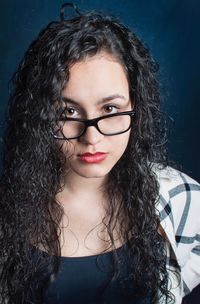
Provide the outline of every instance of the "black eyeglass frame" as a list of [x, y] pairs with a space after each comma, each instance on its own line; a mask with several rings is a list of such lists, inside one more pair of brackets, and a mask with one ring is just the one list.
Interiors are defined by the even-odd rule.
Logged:
[[[88, 127], [93, 126], [103, 135], [106, 136], [113, 136], [125, 133], [126, 132], [131, 128], [132, 120], [136, 113], [135, 109], [130, 111], [120, 112], [112, 114], [102, 116], [92, 119], [85, 119], [73, 118], [63, 117], [58, 121], [75, 121], [79, 122], [84, 123], [85, 126], [84, 126], [83, 130], [80, 135], [79, 135], [75, 137], [66, 138], [63, 133], [63, 137], [58, 136], [54, 134], [53, 130], [51, 128], [51, 133], [55, 139], [66, 140], [78, 139], [79, 138], [84, 135]], [[121, 132], [119, 132], [112, 134], [106, 134], [101, 131], [98, 126], [98, 122], [103, 119], [118, 116], [122, 116], [125, 115], [129, 115], [131, 118], [129, 127], [125, 130]]]

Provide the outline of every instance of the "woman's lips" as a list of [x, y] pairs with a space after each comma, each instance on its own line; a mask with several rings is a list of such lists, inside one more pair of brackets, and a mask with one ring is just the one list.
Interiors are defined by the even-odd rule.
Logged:
[[78, 156], [81, 161], [87, 163], [98, 163], [102, 161], [107, 157], [107, 153], [101, 152], [97, 152], [93, 154], [91, 153], [85, 153]]

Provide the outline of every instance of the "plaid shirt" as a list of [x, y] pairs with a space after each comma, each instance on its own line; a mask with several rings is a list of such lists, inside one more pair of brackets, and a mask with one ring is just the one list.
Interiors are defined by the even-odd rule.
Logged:
[[170, 290], [175, 295], [176, 301], [175, 303], [181, 303], [182, 297], [192, 291], [193, 288], [200, 283], [200, 185], [194, 180], [185, 174], [170, 167], [162, 169], [155, 165], [154, 170], [158, 179], [160, 187], [160, 194], [157, 209], [160, 219], [160, 223], [166, 235], [168, 256], [167, 267], [172, 270], [175, 269], [180, 273], [181, 280], [181, 284], [179, 283], [177, 276], [171, 271], [168, 272], [171, 280]]

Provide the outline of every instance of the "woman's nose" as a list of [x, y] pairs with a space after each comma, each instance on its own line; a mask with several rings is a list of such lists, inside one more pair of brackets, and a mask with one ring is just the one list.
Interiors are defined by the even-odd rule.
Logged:
[[94, 145], [100, 142], [104, 137], [104, 135], [99, 132], [96, 128], [95, 126], [88, 126], [84, 134], [81, 136], [80, 140], [85, 143]]

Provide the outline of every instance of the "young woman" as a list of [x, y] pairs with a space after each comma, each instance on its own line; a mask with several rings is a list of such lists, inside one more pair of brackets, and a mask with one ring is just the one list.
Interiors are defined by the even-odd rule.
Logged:
[[199, 184], [189, 177], [168, 166], [165, 147], [166, 139], [162, 113], [159, 108], [159, 88], [156, 78], [157, 66], [140, 40], [129, 30], [113, 18], [92, 12], [70, 19], [50, 23], [30, 46], [23, 59], [14, 78], [14, 88], [9, 108], [8, 126], [5, 137], [4, 169], [0, 184], [1, 270], [0, 300], [2, 304], [43, 303], [141, 303], [180, 303], [184, 294], [190, 292], [199, 282], [200, 275], [199, 260], [199, 224], [197, 218], [199, 211]]

